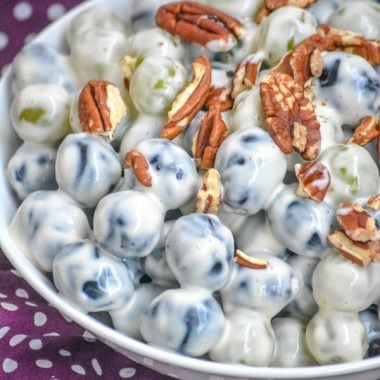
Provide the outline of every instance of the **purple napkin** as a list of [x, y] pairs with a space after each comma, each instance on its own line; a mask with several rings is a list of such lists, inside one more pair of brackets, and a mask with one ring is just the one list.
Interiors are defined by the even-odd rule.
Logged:
[[[89, 333], [75, 323], [67, 320], [32, 289], [11, 265], [0, 250], [0, 379], [12, 380], [77, 379], [108, 379], [169, 379], [137, 364], [98, 341]], [[81, 2], [77, 0], [63, 0], [59, 1], [37, 0], [31, 1], [1, 0], [0, 19], [0, 70], [11, 61], [24, 44], [50, 22], [59, 17], [67, 10]]]

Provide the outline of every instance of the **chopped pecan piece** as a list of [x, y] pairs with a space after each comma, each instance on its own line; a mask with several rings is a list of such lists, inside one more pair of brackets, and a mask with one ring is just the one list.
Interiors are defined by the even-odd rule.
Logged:
[[127, 55], [126, 55], [119, 61], [119, 65], [122, 69], [124, 78], [124, 85], [126, 89], [129, 89], [130, 81], [132, 77], [132, 76], [136, 69], [138, 65], [138, 59], [134, 57]]
[[132, 150], [126, 154], [124, 164], [125, 169], [132, 169], [134, 172], [136, 177], [140, 183], [146, 187], [152, 187], [152, 178], [149, 172], [149, 165], [146, 159], [142, 153], [135, 150]]
[[313, 160], [318, 156], [320, 145], [320, 126], [314, 111], [309, 83], [306, 83], [304, 87], [297, 83], [290, 75], [277, 72], [273, 72], [263, 78], [260, 84], [260, 92], [266, 124], [269, 132], [275, 142], [285, 154], [290, 154], [294, 149], [298, 151], [305, 160]]
[[353, 262], [363, 267], [368, 265], [372, 261], [379, 261], [380, 257], [380, 242], [369, 242], [365, 243], [361, 242], [356, 242], [351, 239], [342, 231], [337, 230], [332, 234], [327, 237], [328, 242], [343, 256], [349, 259]]
[[331, 176], [329, 171], [327, 167], [320, 162], [313, 162], [300, 165], [302, 164], [297, 164], [295, 168], [295, 172], [297, 177], [299, 181], [299, 185], [296, 194], [301, 197], [310, 198], [318, 202], [322, 202], [327, 192], [330, 187], [331, 180]]
[[203, 179], [203, 183], [201, 188], [198, 192], [196, 199], [196, 213], [206, 213], [217, 214], [219, 210], [222, 200], [222, 190], [220, 176], [217, 170], [212, 168], [208, 170], [205, 174]]
[[156, 15], [156, 25], [174, 35], [178, 36], [186, 42], [196, 43], [204, 46], [215, 52], [223, 52], [228, 51], [245, 35], [245, 29], [242, 23], [230, 16], [214, 8], [194, 2], [185, 1], [183, 2], [176, 2], [167, 4], [160, 7]]
[[341, 50], [362, 56], [365, 59], [372, 65], [376, 65], [380, 64], [380, 41], [374, 40], [367, 40], [360, 34], [347, 30], [343, 30], [331, 27], [325, 23], [318, 26], [317, 32], [329, 42], [330, 46], [327, 50]]
[[361, 120], [360, 124], [356, 127], [352, 137], [347, 143], [353, 143], [364, 146], [370, 142], [374, 139], [380, 137], [380, 121], [373, 116], [366, 116]]
[[341, 204], [337, 212], [337, 219], [341, 229], [343, 230], [346, 235], [354, 241], [358, 242], [379, 241], [380, 244], [380, 233], [377, 228], [375, 219], [366, 211], [361, 207], [357, 204], [346, 201]]
[[220, 146], [227, 136], [227, 127], [223, 120], [221, 113], [216, 108], [212, 108], [204, 115], [201, 121], [200, 127], [194, 138], [193, 147], [193, 155], [199, 167], [207, 169], [213, 168], [216, 155]]
[[256, 85], [260, 68], [262, 63], [262, 59], [261, 55], [257, 54], [251, 54], [244, 59], [237, 67], [234, 74], [233, 81], [232, 92], [231, 96], [234, 100], [240, 93], [252, 88]]
[[269, 266], [267, 260], [261, 258], [257, 258], [249, 256], [240, 250], [237, 250], [236, 253], [235, 260], [236, 264], [252, 269], [265, 269]]
[[82, 90], [78, 98], [79, 117], [80, 123], [83, 131], [112, 137], [113, 134], [120, 121], [126, 116], [127, 112], [126, 106], [117, 87], [112, 83], [100, 80], [90, 80]]
[[379, 211], [380, 209], [380, 193], [371, 197], [367, 202], [367, 206], [371, 209], [375, 211]]
[[264, 0], [264, 7], [259, 13], [257, 16], [255, 21], [259, 24], [273, 11], [281, 7], [287, 6], [288, 5], [292, 5], [296, 6], [300, 8], [307, 8], [317, 0]]
[[205, 105], [208, 109], [215, 108], [222, 112], [226, 111], [232, 108], [233, 104], [233, 101], [231, 97], [231, 87], [219, 87], [211, 86], [208, 96], [206, 100]]
[[193, 76], [192, 80], [180, 91], [172, 105], [171, 109], [168, 114], [168, 120], [160, 134], [160, 137], [164, 138], [173, 139], [187, 127], [195, 116], [204, 105], [208, 95], [211, 83], [211, 64], [209, 60], [206, 56], [200, 56], [192, 63]]

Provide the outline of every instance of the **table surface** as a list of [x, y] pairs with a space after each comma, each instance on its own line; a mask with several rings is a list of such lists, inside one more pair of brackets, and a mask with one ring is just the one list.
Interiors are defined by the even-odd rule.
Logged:
[[[89, 333], [75, 323], [66, 319], [33, 290], [11, 265], [0, 250], [0, 379], [14, 380], [47, 379], [92, 379], [103, 378], [108, 380], [133, 378], [134, 379], [170, 379], [137, 364], [98, 341]], [[0, 71], [4, 70], [24, 44], [32, 39], [34, 35], [50, 22], [63, 15], [68, 10], [82, 1], [76, 0], [31, 0], [27, 1], [11, 0], [1, 0], [0, 17]]]

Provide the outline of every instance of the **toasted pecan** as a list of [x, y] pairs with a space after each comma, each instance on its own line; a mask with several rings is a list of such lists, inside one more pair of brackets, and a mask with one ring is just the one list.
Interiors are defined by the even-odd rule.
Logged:
[[371, 209], [375, 211], [379, 211], [380, 209], [380, 193], [369, 198], [367, 202], [367, 206]]
[[380, 233], [377, 228], [375, 219], [365, 210], [361, 207], [358, 204], [346, 201], [346, 202], [341, 203], [337, 212], [337, 219], [340, 227], [348, 237], [357, 242], [379, 241], [380, 244]]
[[185, 1], [181, 2], [176, 2], [167, 4], [160, 7], [156, 15], [156, 25], [174, 35], [178, 36], [185, 41], [202, 45], [216, 52], [228, 51], [245, 35], [245, 29], [243, 24], [236, 19], [214, 8], [194, 2]]
[[233, 104], [233, 100], [231, 97], [231, 87], [221, 87], [211, 86], [208, 96], [206, 100], [205, 105], [208, 109], [215, 108], [219, 110], [220, 112], [224, 112], [232, 108]]
[[331, 176], [329, 171], [327, 167], [320, 162], [312, 162], [304, 164], [297, 164], [295, 170], [296, 176], [299, 181], [299, 185], [296, 194], [302, 197], [310, 198], [318, 202], [322, 202], [326, 194], [330, 187], [331, 180]]
[[126, 106], [117, 87], [113, 83], [101, 80], [91, 80], [85, 85], [80, 94], [78, 99], [79, 117], [80, 123], [83, 131], [108, 136], [112, 136], [116, 128], [122, 119], [126, 116], [127, 112]]
[[192, 120], [204, 105], [208, 96], [211, 84], [211, 74], [212, 72], [210, 60], [205, 56], [199, 56], [192, 64], [193, 76], [192, 80], [180, 91], [173, 103], [171, 109], [168, 114], [168, 120], [160, 134], [160, 137], [165, 138], [172, 139], [179, 135], [189, 125]]
[[194, 138], [194, 142], [193, 155], [199, 167], [207, 169], [212, 168], [214, 165], [215, 157], [220, 146], [227, 136], [227, 127], [223, 120], [221, 113], [217, 108], [211, 108], [203, 117], [198, 131]]
[[362, 119], [360, 123], [355, 129], [352, 138], [347, 143], [353, 143], [364, 146], [373, 140], [380, 136], [380, 120], [373, 116], [367, 116]]
[[152, 178], [149, 172], [149, 165], [146, 159], [142, 153], [136, 150], [132, 150], [126, 154], [124, 164], [125, 169], [132, 169], [134, 172], [137, 179], [140, 183], [146, 187], [152, 187]]
[[205, 174], [203, 178], [203, 183], [200, 189], [197, 194], [196, 201], [196, 213], [206, 213], [217, 214], [220, 208], [222, 200], [222, 192], [221, 181], [219, 173], [216, 169], [210, 168]]
[[236, 264], [252, 269], [265, 269], [269, 266], [267, 260], [261, 258], [257, 258], [249, 256], [242, 251], [237, 249], [235, 259]]

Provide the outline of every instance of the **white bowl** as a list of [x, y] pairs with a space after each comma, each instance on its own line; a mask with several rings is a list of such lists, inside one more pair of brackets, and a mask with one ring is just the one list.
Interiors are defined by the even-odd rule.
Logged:
[[[33, 288], [62, 313], [92, 333], [102, 341], [117, 351], [137, 362], [164, 374], [183, 379], [206, 379], [215, 380], [248, 378], [253, 379], [335, 379], [340, 378], [356, 380], [380, 380], [380, 357], [368, 359], [358, 362], [317, 367], [297, 368], [260, 368], [237, 365], [222, 364], [199, 359], [192, 358], [158, 349], [122, 335], [118, 332], [106, 326], [79, 310], [74, 306], [61, 298], [52, 284], [21, 252], [17, 246], [17, 242], [12, 241], [9, 234], [8, 226], [17, 207], [17, 203], [9, 187], [6, 177], [6, 168], [9, 158], [20, 143], [12, 128], [9, 116], [10, 100], [10, 70], [7, 70], [0, 83], [0, 197], [1, 201], [0, 206], [0, 243], [4, 252], [14, 266]], [[92, 0], [79, 6], [51, 25], [38, 35], [37, 40], [61, 50], [65, 45], [64, 38], [64, 31], [75, 16], [81, 11], [96, 4], [105, 4], [113, 9], [120, 15], [126, 15], [133, 0]]]

